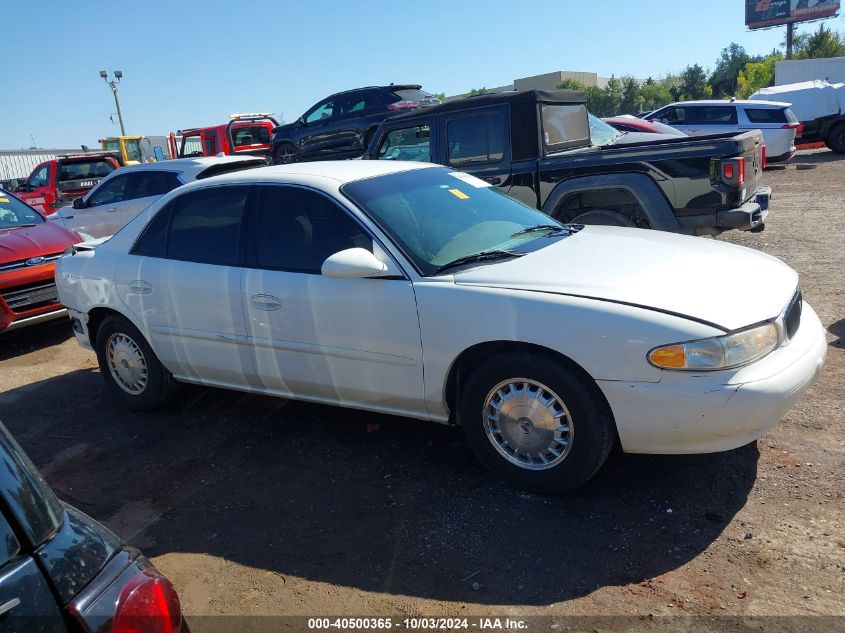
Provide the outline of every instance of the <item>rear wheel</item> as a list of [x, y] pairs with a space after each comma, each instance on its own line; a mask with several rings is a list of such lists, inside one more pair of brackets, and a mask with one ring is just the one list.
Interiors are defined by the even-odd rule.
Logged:
[[274, 153], [274, 160], [275, 164], [286, 164], [295, 162], [297, 153], [296, 147], [292, 143], [286, 142], [282, 142], [276, 149]]
[[115, 394], [133, 410], [148, 410], [160, 407], [172, 400], [176, 396], [177, 383], [170, 372], [162, 365], [143, 336], [137, 328], [122, 316], [114, 315], [106, 318], [99, 326], [96, 337], [96, 348], [100, 369], [105, 381]]
[[538, 492], [559, 492], [577, 488], [591, 478], [607, 458], [615, 439], [612, 420], [606, 406], [595, 394], [595, 386], [562, 361], [527, 352], [502, 354], [484, 360], [470, 373], [460, 404], [461, 420], [467, 440], [477, 457], [489, 470], [514, 485]]
[[831, 131], [826, 142], [828, 148], [837, 153], [841, 154], [845, 153], [845, 124], [840, 124]]

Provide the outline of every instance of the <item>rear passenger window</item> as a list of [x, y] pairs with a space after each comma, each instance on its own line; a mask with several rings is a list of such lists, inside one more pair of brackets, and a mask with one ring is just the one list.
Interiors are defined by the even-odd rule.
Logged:
[[326, 258], [340, 251], [358, 247], [372, 251], [373, 243], [370, 237], [358, 223], [343, 209], [322, 194], [302, 188], [279, 186], [262, 186], [260, 192], [254, 236], [256, 245], [253, 264], [265, 268], [297, 272], [319, 274]]
[[737, 114], [735, 106], [697, 106], [689, 109], [688, 123], [692, 123], [710, 125], [728, 125], [737, 124]]
[[498, 112], [486, 115], [467, 117], [450, 120], [447, 125], [448, 162], [452, 166], [480, 163], [500, 162], [504, 157], [505, 131], [503, 118]]
[[139, 171], [133, 174], [128, 189], [125, 199], [134, 199], [153, 196], [161, 196], [176, 188], [181, 184], [174, 172], [164, 171], [150, 171]]
[[406, 128], [395, 129], [388, 132], [378, 149], [378, 160], [401, 160], [431, 162], [430, 143], [430, 129], [428, 125], [419, 125]]
[[752, 123], [777, 123], [784, 124], [789, 123], [785, 109], [758, 109], [746, 108], [745, 111], [748, 118]]
[[189, 193], [176, 199], [171, 213], [170, 224], [167, 234], [165, 254], [167, 258], [203, 263], [226, 265], [237, 265], [239, 260], [241, 227], [244, 210], [249, 188], [244, 186], [220, 186]]

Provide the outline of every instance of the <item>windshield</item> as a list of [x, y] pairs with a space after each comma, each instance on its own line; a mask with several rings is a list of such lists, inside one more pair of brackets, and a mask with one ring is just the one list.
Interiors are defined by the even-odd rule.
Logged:
[[[437, 274], [440, 268], [462, 258], [492, 251], [534, 250], [562, 236], [565, 229], [548, 216], [511, 198], [500, 190], [473, 176], [445, 168], [423, 168], [371, 178], [346, 184], [340, 190], [368, 214], [391, 238], [424, 276]], [[536, 231], [523, 232], [531, 227], [545, 227]]]
[[0, 229], [7, 229], [30, 225], [43, 223], [45, 220], [41, 215], [28, 205], [0, 190]]
[[624, 134], [590, 113], [589, 113], [589, 121], [591, 141], [592, 146], [597, 147], [611, 144]]

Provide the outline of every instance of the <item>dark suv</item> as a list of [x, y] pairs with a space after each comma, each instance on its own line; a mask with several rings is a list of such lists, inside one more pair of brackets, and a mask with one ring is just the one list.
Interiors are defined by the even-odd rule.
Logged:
[[440, 104], [440, 99], [421, 90], [421, 85], [390, 85], [386, 86], [362, 88], [334, 94], [319, 102], [312, 107], [295, 122], [274, 128], [271, 146], [272, 156], [275, 163], [356, 157], [362, 154], [380, 123], [391, 116], [421, 107]]
[[172, 585], [137, 550], [126, 545], [106, 528], [73, 507], [61, 503], [1, 422], [0, 424], [0, 631], [11, 633], [110, 633], [130, 631], [149, 631], [178, 633], [183, 629], [180, 605]]

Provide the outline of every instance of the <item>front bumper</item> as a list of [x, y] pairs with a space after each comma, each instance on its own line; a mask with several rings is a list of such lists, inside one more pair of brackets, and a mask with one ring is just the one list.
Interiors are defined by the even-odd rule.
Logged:
[[825, 331], [813, 309], [804, 302], [801, 324], [792, 340], [757, 362], [737, 370], [698, 373], [664, 371], [659, 383], [630, 383], [611, 381], [598, 382], [612, 409], [623, 450], [630, 453], [674, 454], [719, 452], [739, 447], [760, 437], [779, 421], [816, 378], [823, 364], [827, 346]]

